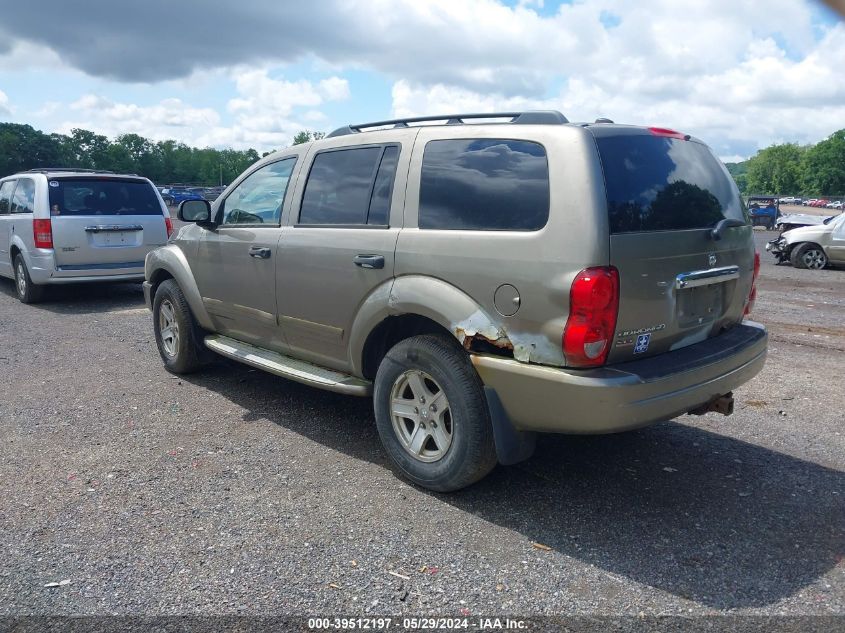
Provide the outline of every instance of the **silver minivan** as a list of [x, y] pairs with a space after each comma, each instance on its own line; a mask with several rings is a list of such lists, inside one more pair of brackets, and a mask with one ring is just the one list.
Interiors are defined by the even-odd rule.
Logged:
[[14, 278], [18, 298], [26, 304], [43, 299], [45, 287], [52, 284], [109, 281], [142, 281], [144, 276], [144, 258], [149, 251], [166, 243], [172, 230], [170, 215], [159, 193], [148, 179], [134, 175], [79, 169], [44, 168], [22, 172], [0, 180], [0, 276]]

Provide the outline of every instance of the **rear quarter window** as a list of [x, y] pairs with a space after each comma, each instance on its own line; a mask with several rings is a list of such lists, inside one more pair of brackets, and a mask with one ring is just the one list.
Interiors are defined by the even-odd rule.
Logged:
[[706, 146], [698, 142], [652, 135], [620, 135], [596, 138], [604, 174], [611, 233], [665, 231], [710, 228], [725, 217], [748, 221], [738, 190], [726, 170]]
[[546, 152], [542, 145], [528, 141], [504, 139], [431, 140], [425, 147], [421, 176], [419, 210], [419, 227], [425, 229], [448, 229], [509, 231], [535, 231], [546, 225], [549, 215], [549, 172]]
[[163, 215], [158, 197], [152, 185], [145, 181], [133, 180], [86, 178], [74, 178], [72, 179], [50, 179], [49, 184], [49, 192], [51, 215], [56, 216], [148, 215]]
[[11, 213], [16, 214], [33, 213], [34, 209], [35, 187], [34, 181], [28, 178], [22, 178], [17, 181], [17, 186], [15, 187], [11, 202]]
[[6, 215], [10, 213], [11, 207], [11, 197], [16, 183], [13, 179], [9, 181], [6, 181], [0, 184], [0, 215]]

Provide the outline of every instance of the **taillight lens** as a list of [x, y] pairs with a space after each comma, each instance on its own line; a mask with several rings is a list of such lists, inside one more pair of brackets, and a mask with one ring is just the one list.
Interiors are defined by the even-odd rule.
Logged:
[[582, 270], [573, 280], [570, 291], [570, 309], [569, 316], [563, 336], [563, 350], [568, 366], [577, 367], [588, 367], [599, 366], [605, 363], [614, 336], [619, 304], [619, 273], [615, 267], [595, 267]]
[[34, 219], [33, 224], [34, 240], [36, 248], [53, 248], [53, 241], [51, 221], [50, 219]]
[[173, 226], [172, 221], [170, 217], [165, 217], [165, 222], [167, 235], [168, 239], [171, 235], [173, 231]]
[[744, 311], [743, 316], [748, 316], [753, 309], [757, 294], [756, 284], [759, 276], [760, 266], [760, 257], [759, 252], [755, 251], [752, 283], [751, 287]]

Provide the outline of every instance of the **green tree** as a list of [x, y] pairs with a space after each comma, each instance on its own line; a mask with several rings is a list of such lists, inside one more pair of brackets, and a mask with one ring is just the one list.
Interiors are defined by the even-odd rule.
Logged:
[[293, 145], [301, 144], [320, 139], [325, 138], [325, 133], [317, 131], [312, 131], [304, 130], [299, 132], [294, 136], [292, 144]]
[[801, 190], [802, 173], [801, 166], [801, 157], [806, 150], [796, 144], [782, 144], [772, 146], [760, 151], [753, 157], [747, 161], [747, 179], [746, 188], [749, 193], [768, 194], [793, 194]]
[[744, 194], [747, 189], [747, 179], [748, 161], [744, 161], [740, 162], [736, 162], [726, 163], [726, 167], [736, 183], [740, 193]]
[[841, 129], [806, 151], [801, 162], [802, 172], [803, 193], [810, 195], [842, 195], [845, 191], [845, 129]]
[[41, 167], [55, 166], [61, 162], [63, 147], [54, 136], [45, 134], [27, 125], [8, 123], [0, 123], [0, 175], [4, 176], [19, 171]]
[[69, 162], [63, 166], [73, 166], [92, 169], [109, 169], [109, 153], [110, 142], [107, 137], [84, 129], [74, 128], [68, 140], [68, 156]]

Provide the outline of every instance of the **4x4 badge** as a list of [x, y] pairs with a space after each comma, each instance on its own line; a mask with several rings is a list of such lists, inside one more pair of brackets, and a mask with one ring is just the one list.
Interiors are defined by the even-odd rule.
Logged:
[[647, 333], [638, 336], [636, 342], [633, 352], [635, 354], [643, 353], [646, 352], [649, 346], [651, 334]]
[[715, 254], [711, 253], [708, 258], [708, 262], [711, 267], [715, 266], [717, 262], [717, 258]]

